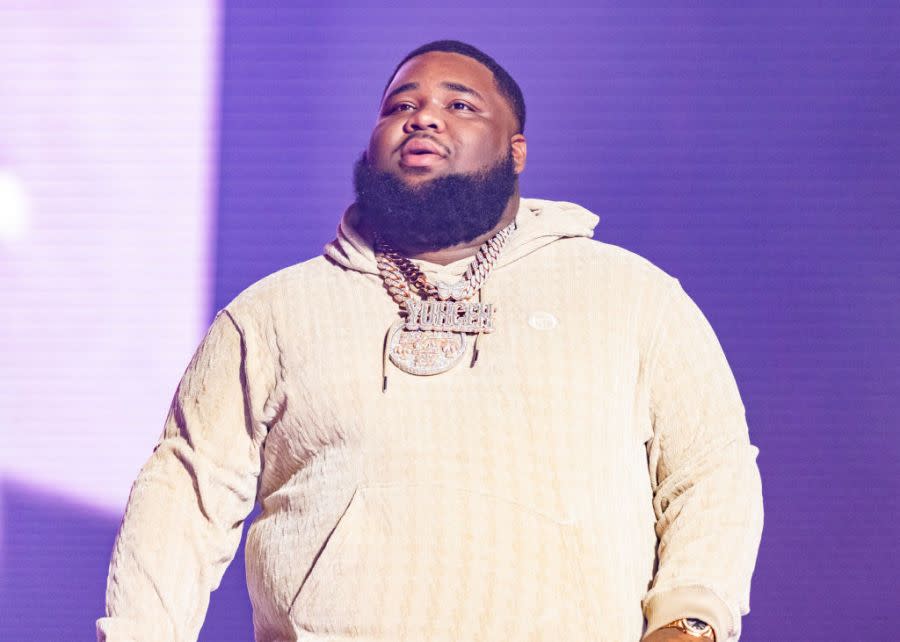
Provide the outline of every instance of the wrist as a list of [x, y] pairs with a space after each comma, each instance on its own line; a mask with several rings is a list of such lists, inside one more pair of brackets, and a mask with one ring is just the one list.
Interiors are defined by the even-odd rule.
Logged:
[[718, 642], [724, 642], [739, 638], [740, 620], [736, 609], [732, 613], [732, 608], [714, 591], [701, 585], [695, 584], [670, 588], [661, 592], [656, 589], [644, 603], [644, 610], [647, 621], [647, 631], [653, 631], [684, 617], [690, 617], [699, 619], [710, 624]]
[[715, 633], [711, 625], [704, 621], [697, 618], [685, 617], [673, 621], [660, 628], [666, 629], [669, 628], [676, 629], [692, 637], [700, 639], [711, 640], [715, 642], [716, 638]]

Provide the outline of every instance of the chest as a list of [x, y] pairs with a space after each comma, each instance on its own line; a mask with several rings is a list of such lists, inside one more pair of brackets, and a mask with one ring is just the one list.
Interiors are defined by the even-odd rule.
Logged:
[[612, 458], [623, 452], [639, 456], [644, 438], [640, 426], [641, 373], [640, 314], [626, 291], [600, 278], [550, 272], [522, 273], [497, 271], [482, 291], [482, 300], [495, 306], [494, 330], [477, 338], [469, 334], [461, 361], [447, 372], [430, 376], [412, 375], [396, 367], [385, 355], [386, 333], [399, 316], [397, 307], [376, 279], [352, 284], [329, 308], [288, 318], [281, 329], [280, 371], [286, 396], [285, 411], [271, 429], [270, 440], [283, 442], [278, 455], [292, 458], [286, 467], [296, 469], [338, 445], [353, 452], [365, 476], [378, 479], [413, 478], [444, 473], [450, 478], [466, 467], [493, 470], [516, 466], [535, 469], [550, 466], [562, 471], [580, 471], [598, 456]]

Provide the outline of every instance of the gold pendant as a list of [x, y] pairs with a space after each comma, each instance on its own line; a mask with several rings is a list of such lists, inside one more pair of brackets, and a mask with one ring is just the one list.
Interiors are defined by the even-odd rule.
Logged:
[[389, 356], [394, 365], [405, 372], [415, 375], [434, 375], [447, 371], [459, 363], [466, 352], [468, 342], [465, 333], [435, 330], [408, 330], [401, 321], [389, 332], [388, 343]]

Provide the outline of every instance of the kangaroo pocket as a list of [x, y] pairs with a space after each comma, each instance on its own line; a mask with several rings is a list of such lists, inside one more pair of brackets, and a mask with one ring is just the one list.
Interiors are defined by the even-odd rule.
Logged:
[[478, 491], [432, 484], [409, 485], [369, 485], [359, 487], [298, 591], [290, 615], [297, 630], [337, 636], [399, 640], [529, 640], [590, 639], [594, 635], [587, 616], [585, 587], [576, 527], [520, 503]]

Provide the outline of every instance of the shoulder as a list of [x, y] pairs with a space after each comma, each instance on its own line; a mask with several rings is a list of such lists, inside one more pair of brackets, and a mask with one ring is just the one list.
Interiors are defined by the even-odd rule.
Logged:
[[665, 270], [646, 257], [624, 247], [614, 244], [590, 238], [575, 239], [577, 251], [586, 257], [603, 264], [613, 266], [620, 270], [642, 274], [652, 278], [664, 280], [672, 278]]
[[559, 255], [570, 257], [589, 266], [606, 270], [616, 270], [624, 274], [640, 275], [645, 278], [664, 282], [674, 279], [671, 275], [644, 256], [621, 246], [595, 239], [597, 225], [602, 217], [578, 203], [529, 197], [521, 199], [522, 206], [538, 216], [546, 219], [545, 225], [553, 227], [546, 232], [558, 234], [562, 243], [551, 244]]
[[646, 257], [621, 246], [589, 238], [567, 238], [561, 243], [557, 243], [557, 253], [576, 265], [581, 278], [590, 283], [599, 284], [618, 285], [628, 290], [663, 292], [678, 283], [678, 279]]
[[262, 278], [248, 286], [238, 294], [223, 308], [237, 321], [251, 321], [278, 315], [278, 311], [288, 302], [305, 296], [324, 286], [329, 278], [333, 278], [335, 267], [322, 255], [281, 269]]
[[541, 233], [548, 237], [556, 237], [555, 242], [550, 242], [542, 249], [543, 259], [559, 266], [576, 270], [578, 279], [584, 279], [585, 283], [619, 283], [626, 287], [645, 286], [651, 289], [670, 289], [677, 279], [648, 258], [624, 247], [593, 238], [596, 234], [601, 217], [578, 203], [537, 198], [521, 198], [521, 206], [535, 215], [535, 220], [540, 220]]

